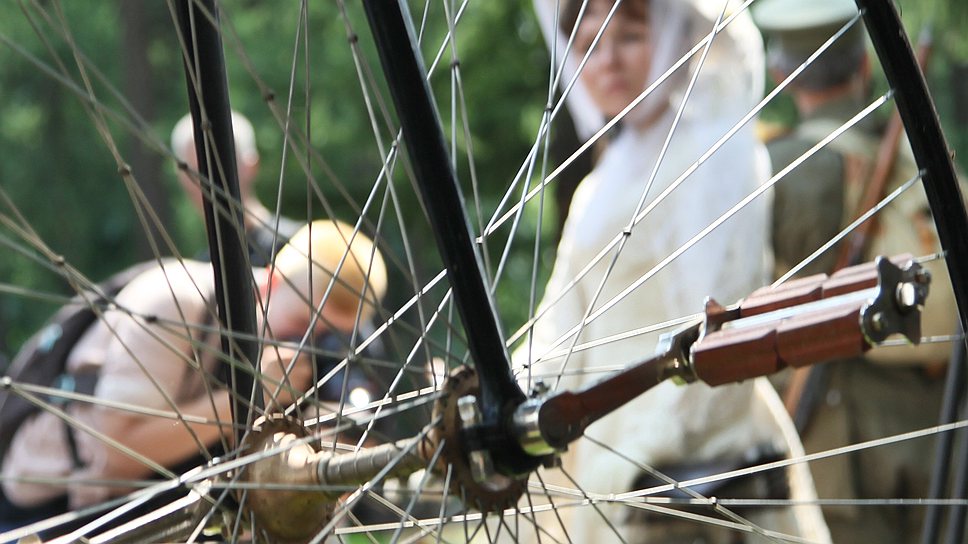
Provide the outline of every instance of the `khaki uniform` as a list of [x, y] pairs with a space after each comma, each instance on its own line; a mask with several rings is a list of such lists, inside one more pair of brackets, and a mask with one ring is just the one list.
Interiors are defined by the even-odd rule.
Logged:
[[[940, 369], [951, 347], [944, 342], [919, 346], [876, 348], [865, 358], [828, 363], [820, 391], [821, 399], [801, 437], [808, 454], [928, 427], [937, 423], [944, 383]], [[778, 274], [788, 271], [852, 221], [877, 156], [880, 134], [869, 122], [852, 128], [791, 172], [776, 185], [772, 231]], [[820, 499], [925, 498], [932, 465], [924, 460], [934, 450], [932, 437], [873, 448], [810, 463]], [[879, 215], [877, 227], [871, 234], [863, 259], [906, 252], [922, 255], [938, 252], [938, 243], [924, 191], [918, 182]], [[860, 505], [823, 507], [834, 542], [915, 542], [919, 537], [923, 508]], [[768, 144], [775, 172], [782, 169], [859, 111], [865, 105], [845, 99], [828, 105], [806, 118], [793, 133]], [[955, 324], [954, 302], [943, 261], [928, 263], [934, 279], [923, 318], [924, 336], [950, 334]], [[902, 143], [885, 195], [918, 173], [906, 141]], [[830, 272], [838, 256], [838, 246], [804, 269], [803, 274]]]

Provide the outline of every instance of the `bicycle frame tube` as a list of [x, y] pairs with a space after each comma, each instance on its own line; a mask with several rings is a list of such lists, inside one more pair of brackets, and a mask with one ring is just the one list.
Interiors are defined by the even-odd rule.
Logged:
[[[940, 241], [946, 252], [945, 260], [956, 299], [962, 331], [968, 330], [968, 240], [959, 229], [968, 219], [958, 181], [931, 97], [911, 46], [902, 28], [898, 13], [893, 3], [887, 0], [855, 0], [864, 17], [868, 32], [879, 57], [886, 76], [895, 93], [895, 99], [900, 116], [907, 132], [919, 136], [909, 138], [914, 156], [923, 173], [923, 185], [932, 210]], [[935, 542], [939, 530], [940, 506], [930, 505], [926, 513], [922, 536], [922, 543]], [[931, 498], [938, 498], [950, 460], [938, 462], [932, 483]], [[964, 388], [964, 383], [946, 383], [945, 404], [955, 403], [960, 396], [957, 391]], [[965, 513], [963, 509], [951, 513], [960, 519], [949, 520], [949, 524], [962, 526]], [[949, 372], [947, 380], [964, 380], [959, 372]], [[950, 438], [945, 438], [938, 444], [941, 450]], [[945, 411], [955, 410], [953, 406], [946, 406]], [[961, 361], [951, 361], [952, 365], [961, 365]], [[918, 112], [930, 112], [930, 115], [918, 115]]]
[[[212, 184], [202, 184], [204, 211], [215, 280], [215, 293], [219, 316], [225, 332], [222, 336], [222, 349], [230, 361], [248, 361], [253, 367], [252, 371], [238, 371], [234, 365], [230, 369], [231, 386], [236, 394], [232, 397], [233, 418], [237, 425], [240, 440], [252, 415], [247, 407], [250, 400], [254, 406], [262, 406], [262, 391], [254, 377], [259, 355], [255, 303], [243, 226], [243, 210], [232, 202], [241, 202], [230, 105], [224, 59], [218, 24], [218, 13], [213, 0], [183, 0], [176, 3], [178, 23], [187, 54], [185, 68], [190, 109], [193, 117], [198, 169]], [[203, 124], [210, 123], [212, 145], [207, 145]]]
[[453, 294], [466, 333], [469, 350], [476, 364], [480, 380], [480, 403], [485, 426], [496, 425], [503, 428], [509, 409], [523, 401], [525, 396], [512, 375], [504, 340], [493, 304], [484, 281], [484, 274], [474, 246], [461, 192], [449, 158], [439, 118], [428, 87], [426, 71], [418, 51], [409, 13], [403, 2], [378, 0], [363, 2], [393, 99], [424, 203], [453, 288]]

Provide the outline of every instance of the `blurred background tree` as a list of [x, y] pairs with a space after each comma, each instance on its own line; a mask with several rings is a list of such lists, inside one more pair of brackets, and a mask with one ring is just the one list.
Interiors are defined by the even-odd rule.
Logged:
[[[0, 141], [0, 197], [26, 218], [49, 249], [95, 280], [136, 261], [151, 258], [150, 233], [146, 233], [118, 173], [112, 146], [130, 167], [139, 187], [183, 256], [193, 255], [206, 243], [203, 223], [175, 183], [175, 162], [168, 149], [170, 129], [187, 108], [182, 58], [167, 2], [116, 1], [91, 3], [32, 1], [0, 3]], [[347, 42], [347, 32], [359, 33], [364, 56], [377, 65], [364, 18], [358, 13], [349, 13], [350, 31], [339, 16], [337, 3], [312, 4], [307, 24], [298, 26], [299, 2], [267, 3], [248, 0], [224, 0], [223, 30], [233, 107], [248, 116], [254, 124], [262, 162], [258, 191], [265, 204], [295, 218], [326, 216], [319, 204], [307, 209], [306, 170], [298, 164], [305, 161], [324, 192], [337, 193], [328, 183], [331, 176], [338, 178], [357, 202], [363, 202], [381, 163]], [[534, 139], [546, 90], [546, 55], [527, 0], [470, 3], [457, 43], [467, 90], [468, 121], [483, 199], [492, 208]], [[0, 351], [11, 353], [54, 310], [58, 301], [15, 293], [0, 295]], [[36, 251], [26, 251], [27, 256], [11, 250], [0, 261], [0, 286], [6, 291], [69, 294], [70, 290], [55, 272], [45, 272]], [[275, 94], [275, 105], [303, 121], [313, 149], [287, 147], [278, 123], [264, 97], [269, 89]], [[108, 139], [97, 133], [82, 81], [91, 80], [91, 91], [103, 108], [120, 112], [125, 123], [108, 114]], [[440, 266], [430, 245], [415, 248], [415, 258], [429, 270]], [[335, 215], [350, 221], [357, 214], [334, 197]], [[441, 42], [447, 28], [427, 28], [426, 38]], [[447, 82], [449, 57], [434, 77]], [[0, 236], [13, 241], [9, 225], [0, 226]], [[462, 179], [470, 177], [466, 164], [458, 166]], [[520, 306], [521, 296], [506, 296], [513, 306]], [[420, 210], [412, 195], [405, 209]], [[443, 112], [448, 133], [452, 126], [448, 111]], [[509, 29], [495, 41], [494, 28]], [[442, 10], [440, 2], [430, 2], [429, 9]], [[419, 17], [425, 3], [412, 7]], [[517, 309], [519, 324], [527, 305]], [[295, 89], [289, 102], [290, 78]], [[467, 139], [459, 126], [458, 140]]]
[[[152, 254], [149, 241], [120, 177], [111, 144], [130, 167], [140, 188], [182, 255], [194, 255], [206, 240], [200, 219], [180, 193], [174, 177], [175, 163], [167, 148], [171, 126], [187, 109], [181, 52], [171, 23], [169, 7], [165, 2], [63, 2], [40, 0], [0, 3], [0, 203], [13, 203], [51, 250], [95, 280]], [[381, 163], [349, 50], [347, 33], [359, 33], [363, 54], [377, 65], [363, 18], [356, 12], [349, 16], [350, 31], [337, 14], [337, 3], [314, 3], [306, 25], [297, 25], [300, 3], [225, 0], [225, 42], [233, 107], [249, 116], [255, 125], [262, 161], [259, 194], [271, 208], [278, 202], [286, 216], [320, 217], [326, 214], [318, 205], [307, 209], [306, 171], [298, 165], [304, 159], [323, 191], [336, 191], [327, 182], [331, 171], [361, 203]], [[475, 160], [484, 210], [492, 209], [533, 142], [547, 94], [547, 56], [529, 0], [470, 1], [457, 40]], [[950, 140], [961, 162], [968, 153], [968, 4], [964, 0], [904, 1], [901, 5], [914, 35], [925, 21], [935, 21], [936, 53], [928, 77]], [[46, 304], [18, 293], [0, 293], [0, 351], [12, 352], [54, 309], [56, 300]], [[0, 286], [5, 291], [70, 292], [54, 272], [46, 273], [29, 257], [7, 250], [0, 260]], [[528, 281], [502, 283], [497, 299], [508, 328], [521, 323], [527, 310]], [[264, 95], [271, 88], [276, 105], [304, 122], [312, 148], [288, 148]], [[98, 102], [111, 110], [137, 112], [123, 115], [135, 128], [108, 115], [108, 141], [96, 130], [81, 82], [87, 77]], [[529, 279], [530, 252], [509, 262], [506, 276]], [[429, 245], [415, 248], [415, 259], [429, 272], [439, 270], [435, 253]], [[450, 104], [447, 56], [437, 74], [441, 104]], [[446, 131], [459, 143], [467, 139], [463, 126], [453, 124], [449, 111], [442, 111]], [[471, 192], [469, 167], [463, 159], [457, 167], [467, 195]], [[349, 220], [356, 215], [334, 197], [335, 214]], [[425, 39], [440, 41], [446, 28], [428, 28]], [[10, 224], [0, 227], [0, 236], [11, 241]], [[488, 247], [492, 265], [503, 248]], [[426, 4], [414, 1], [412, 9], [418, 18]], [[81, 71], [71, 42], [76, 43], [85, 71]], [[554, 221], [547, 221], [546, 236], [554, 236]], [[543, 256], [546, 274], [553, 250]], [[427, 9], [442, 10], [441, 2], [430, 2]], [[290, 79], [295, 90], [288, 106]], [[419, 203], [411, 201], [408, 209], [419, 210]], [[571, 153], [566, 141], [562, 155]], [[523, 220], [537, 224], [531, 214]], [[285, 182], [277, 196], [278, 180]]]

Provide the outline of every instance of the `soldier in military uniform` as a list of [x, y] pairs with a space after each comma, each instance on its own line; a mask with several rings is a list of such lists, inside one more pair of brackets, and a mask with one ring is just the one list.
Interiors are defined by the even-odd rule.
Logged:
[[[937, 423], [943, 387], [942, 368], [951, 347], [941, 343], [910, 347], [883, 347], [858, 360], [832, 362], [808, 381], [808, 389], [799, 400], [803, 443], [808, 454], [927, 427]], [[785, 273], [824, 244], [861, 213], [859, 202], [877, 161], [882, 131], [873, 117], [866, 118], [791, 171], [775, 187], [772, 232], [778, 275]], [[788, 87], [801, 120], [792, 132], [767, 143], [775, 173], [786, 167], [869, 104], [870, 68], [862, 22], [858, 21]], [[934, 448], [930, 437], [874, 448], [810, 463], [820, 499], [876, 499], [896, 497], [925, 498], [930, 478], [930, 464], [924, 459]], [[851, 0], [762, 0], [753, 6], [753, 18], [767, 37], [768, 65], [774, 78], [780, 82], [800, 66], [812, 53], [856, 16], [857, 9]], [[882, 212], [861, 253], [860, 260], [906, 252], [927, 255], [940, 250], [924, 191], [918, 183]], [[835, 542], [914, 542], [919, 537], [923, 508], [852, 504], [824, 507], [824, 514]], [[955, 323], [954, 301], [942, 261], [929, 263], [935, 279], [924, 316], [924, 335], [951, 333]], [[902, 139], [884, 195], [918, 174], [907, 142]], [[835, 247], [803, 269], [802, 274], [833, 272], [839, 255]]]

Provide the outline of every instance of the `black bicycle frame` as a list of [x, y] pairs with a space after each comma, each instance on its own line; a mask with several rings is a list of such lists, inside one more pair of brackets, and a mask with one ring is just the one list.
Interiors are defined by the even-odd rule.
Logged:
[[[506, 436], [506, 421], [510, 411], [526, 398], [512, 375], [505, 343], [473, 240], [460, 189], [448, 155], [440, 120], [427, 81], [427, 73], [423, 65], [407, 7], [403, 1], [369, 0], [364, 5], [401, 126], [403, 135], [421, 193], [452, 286], [454, 299], [465, 329], [470, 353], [475, 362], [480, 381], [480, 404], [485, 428], [500, 428], [498, 433], [486, 432], [487, 436]], [[489, 449], [496, 454], [495, 462], [515, 473], [519, 452], [516, 442], [500, 440]], [[512, 452], [501, 460], [504, 451]]]
[[[230, 384], [233, 391], [232, 408], [239, 441], [251, 422], [249, 403], [260, 408], [262, 404], [262, 389], [254, 378], [260, 350], [257, 338], [256, 308], [244, 229], [243, 210], [232, 203], [241, 202], [234, 139], [226, 73], [215, 0], [183, 0], [176, 3], [178, 24], [186, 53], [185, 68], [190, 110], [193, 118], [198, 170], [210, 183], [201, 182], [206, 225], [215, 281], [215, 292], [219, 318], [225, 332], [221, 336], [222, 349], [230, 364]], [[236, 360], [253, 365], [253, 371], [239, 371], [235, 364]], [[208, 146], [202, 123], [209, 123], [212, 137]]]
[[922, 172], [923, 185], [934, 216], [940, 242], [946, 253], [946, 261], [958, 307], [963, 330], [968, 330], [968, 237], [958, 229], [968, 220], [956, 174], [951, 158], [950, 149], [945, 140], [932, 99], [912, 48], [905, 34], [893, 2], [885, 0], [856, 0], [889, 83], [894, 90], [894, 96], [900, 116], [908, 134], [915, 159]]
[[[941, 245], [945, 250], [945, 259], [959, 310], [960, 330], [968, 330], [968, 239], [959, 227], [966, 224], [968, 217], [948, 146], [943, 135], [935, 108], [915, 55], [903, 29], [901, 21], [893, 2], [886, 0], [855, 0], [863, 15], [868, 32], [879, 57], [887, 79], [892, 88], [899, 113], [908, 134], [914, 156], [922, 174], [923, 186], [933, 213]], [[939, 505], [931, 505], [926, 512], [926, 521], [921, 541], [926, 544], [936, 541], [939, 526], [940, 510]], [[943, 486], [941, 480], [947, 473], [949, 460], [936, 464], [931, 493], [939, 493]], [[965, 383], [947, 383], [945, 403], [955, 403], [963, 395], [957, 391], [965, 387]], [[949, 527], [964, 527], [964, 508], [952, 512], [954, 518], [949, 520]], [[943, 407], [942, 418], [958, 411], [955, 405]], [[963, 373], [950, 371], [948, 379], [963, 382]], [[948, 440], [942, 440], [939, 446], [943, 449]], [[961, 361], [951, 361], [952, 365], [961, 365]]]

